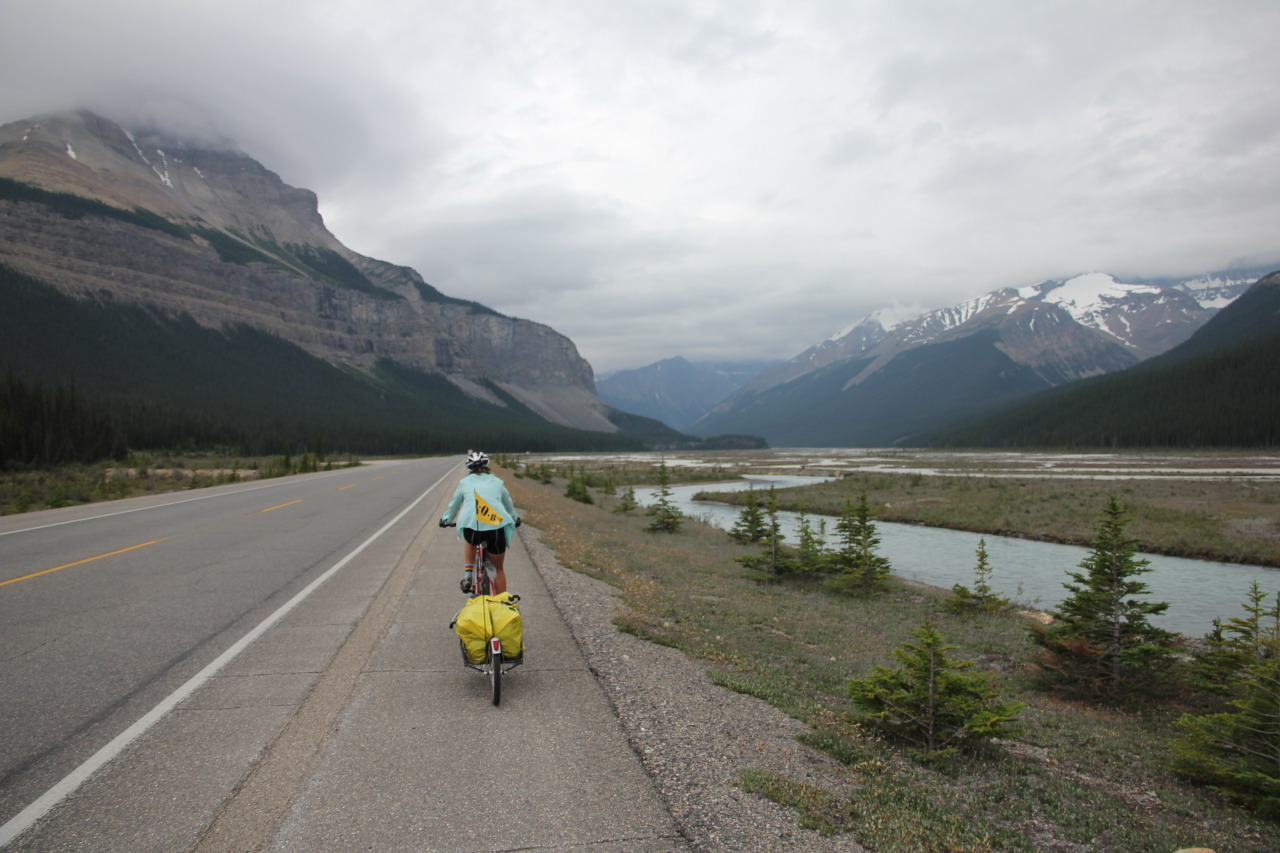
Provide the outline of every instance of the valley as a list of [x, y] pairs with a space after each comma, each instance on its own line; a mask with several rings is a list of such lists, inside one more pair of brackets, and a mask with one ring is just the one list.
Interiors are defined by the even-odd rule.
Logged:
[[[878, 519], [1084, 546], [1092, 540], [1099, 510], [1113, 491], [1134, 515], [1129, 532], [1151, 553], [1280, 567], [1280, 453], [1236, 451], [1073, 453], [804, 448], [746, 452], [662, 454], [674, 482], [702, 482], [775, 474], [792, 474], [834, 478], [832, 482], [778, 492], [782, 509], [835, 514], [846, 501], [865, 491]], [[620, 483], [630, 476], [647, 483], [659, 459], [652, 454], [614, 454], [602, 453], [515, 457], [526, 467], [546, 462], [601, 473], [614, 472]], [[719, 494], [708, 484], [709, 496], [728, 502], [741, 501], [741, 495]]]

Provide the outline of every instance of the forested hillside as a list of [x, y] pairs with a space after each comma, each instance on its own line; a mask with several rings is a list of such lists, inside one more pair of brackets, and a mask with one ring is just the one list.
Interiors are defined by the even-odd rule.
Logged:
[[307, 449], [368, 454], [458, 452], [474, 445], [498, 451], [639, 448], [640, 442], [620, 435], [571, 429], [550, 424], [509, 398], [507, 410], [465, 395], [442, 377], [429, 375], [383, 360], [370, 375], [340, 369], [268, 334], [242, 326], [218, 330], [202, 327], [187, 316], [169, 316], [140, 306], [116, 304], [107, 294], [95, 299], [74, 299], [0, 264], [0, 366], [6, 381], [0, 385], [0, 465], [36, 465], [101, 458], [131, 448], [225, 447], [249, 456]]
[[946, 446], [1139, 447], [1280, 447], [1280, 272], [1262, 279], [1198, 331], [1190, 340], [1161, 356], [1130, 369], [1044, 392], [982, 420], [921, 436], [921, 443]]

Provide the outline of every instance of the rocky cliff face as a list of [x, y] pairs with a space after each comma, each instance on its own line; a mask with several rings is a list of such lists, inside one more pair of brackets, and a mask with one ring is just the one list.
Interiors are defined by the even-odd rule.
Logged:
[[160, 218], [149, 221], [90, 215], [69, 218], [44, 204], [14, 198], [0, 199], [0, 262], [75, 295], [147, 305], [165, 313], [186, 313], [208, 327], [241, 323], [265, 330], [328, 360], [365, 370], [381, 357], [446, 377], [472, 395], [501, 403], [496, 387], [552, 422], [592, 430], [615, 431], [595, 393], [592, 370], [569, 339], [542, 324], [506, 317], [484, 307], [440, 294], [412, 270], [359, 255], [346, 248], [324, 226], [314, 193], [286, 185], [273, 172], [229, 146], [197, 146], [151, 134], [133, 134], [97, 116], [78, 112], [0, 126], [0, 176], [53, 191], [100, 201], [122, 211], [144, 211]]

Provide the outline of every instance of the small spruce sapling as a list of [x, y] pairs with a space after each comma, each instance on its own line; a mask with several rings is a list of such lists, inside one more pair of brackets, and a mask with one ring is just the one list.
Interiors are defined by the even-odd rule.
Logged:
[[618, 504], [614, 509], [614, 513], [629, 513], [638, 507], [638, 503], [633, 486], [628, 485], [621, 493]]
[[830, 558], [831, 566], [838, 574], [827, 585], [835, 593], [854, 596], [867, 596], [881, 591], [890, 577], [890, 561], [877, 553], [880, 539], [871, 516], [866, 494], [862, 492], [856, 504], [848, 500], [835, 526], [838, 546]]
[[754, 488], [749, 488], [743, 506], [735, 523], [727, 534], [735, 541], [744, 544], [757, 544], [764, 540], [765, 532], [765, 526], [757, 494]]
[[973, 661], [955, 661], [949, 655], [957, 646], [945, 644], [939, 631], [929, 620], [910, 635], [915, 639], [905, 643], [892, 652], [901, 665], [897, 670], [876, 666], [870, 676], [851, 680], [847, 691], [854, 704], [868, 716], [874, 725], [891, 736], [908, 744], [918, 757], [927, 759], [944, 757], [984, 739], [1010, 736], [1019, 732], [1015, 722], [1025, 705], [1002, 699], [991, 674], [983, 671], [969, 672]]
[[1249, 637], [1240, 650], [1248, 652], [1231, 660], [1237, 666], [1221, 690], [1230, 697], [1229, 711], [1201, 716], [1185, 715], [1176, 722], [1183, 733], [1172, 741], [1174, 771], [1240, 800], [1273, 818], [1280, 817], [1280, 607], [1262, 612], [1262, 598], [1255, 586], [1246, 609], [1251, 615], [1240, 621]]
[[1040, 662], [1042, 676], [1048, 685], [1087, 698], [1120, 701], [1139, 693], [1156, 694], [1169, 690], [1174, 635], [1149, 623], [1149, 617], [1165, 612], [1169, 604], [1145, 601], [1147, 585], [1133, 577], [1149, 571], [1147, 560], [1136, 558], [1138, 542], [1126, 536], [1127, 513], [1112, 494], [1105, 509], [1090, 553], [1079, 566], [1085, 571], [1068, 573], [1075, 582], [1062, 585], [1072, 594], [1057, 607], [1057, 622], [1051, 626], [1032, 625], [1033, 640], [1044, 649]]
[[683, 515], [671, 500], [670, 476], [664, 460], [660, 460], [656, 475], [657, 490], [655, 494], [655, 500], [648, 508], [645, 513], [653, 519], [646, 529], [653, 532], [664, 532], [673, 533], [679, 530], [683, 522]]
[[771, 486], [764, 505], [765, 513], [764, 534], [760, 541], [762, 548], [759, 555], [736, 558], [738, 562], [750, 568], [761, 570], [773, 576], [788, 574], [797, 568], [792, 553], [781, 545], [786, 536], [782, 533], [778, 512], [779, 508], [775, 489]]
[[824, 571], [827, 562], [825, 538], [825, 520], [821, 521], [816, 531], [807, 515], [801, 507], [797, 513], [797, 548], [795, 556], [798, 571], [809, 573], [819, 573]]
[[974, 571], [974, 587], [972, 591], [966, 586], [959, 584], [953, 586], [951, 596], [944, 602], [948, 609], [956, 613], [979, 611], [994, 611], [1004, 609], [1010, 606], [1010, 601], [995, 594], [989, 584], [992, 573], [985, 544], [985, 537], [979, 541], [976, 553], [977, 561]]
[[1213, 630], [1205, 637], [1205, 647], [1195, 658], [1188, 679], [1199, 689], [1219, 695], [1230, 695], [1237, 677], [1243, 670], [1270, 654], [1270, 644], [1275, 638], [1276, 627], [1280, 622], [1280, 595], [1270, 607], [1265, 602], [1268, 597], [1255, 579], [1251, 585], [1243, 617], [1233, 617], [1223, 622], [1215, 618]]

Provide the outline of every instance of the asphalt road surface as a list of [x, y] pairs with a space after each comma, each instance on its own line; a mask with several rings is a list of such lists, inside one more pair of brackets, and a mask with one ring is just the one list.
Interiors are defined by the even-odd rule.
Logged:
[[525, 664], [506, 677], [501, 706], [491, 705], [487, 678], [464, 668], [449, 622], [465, 598], [457, 590], [462, 544], [435, 523], [463, 471], [457, 458], [371, 464], [360, 468], [0, 518], [0, 848], [16, 851], [506, 851], [673, 851], [687, 849], [519, 542], [506, 561], [510, 590], [521, 595], [528, 648]]

